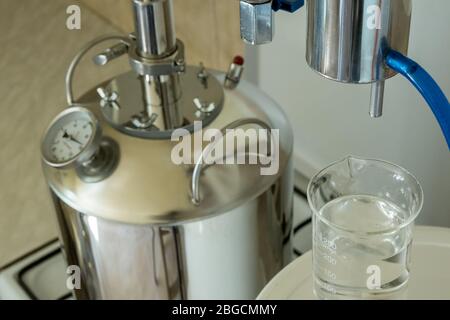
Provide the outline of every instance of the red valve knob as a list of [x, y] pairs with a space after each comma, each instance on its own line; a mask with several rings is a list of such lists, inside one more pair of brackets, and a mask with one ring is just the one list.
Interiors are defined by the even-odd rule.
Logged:
[[241, 66], [243, 65], [245, 61], [243, 57], [239, 55], [238, 55], [234, 57], [233, 62], [235, 64]]

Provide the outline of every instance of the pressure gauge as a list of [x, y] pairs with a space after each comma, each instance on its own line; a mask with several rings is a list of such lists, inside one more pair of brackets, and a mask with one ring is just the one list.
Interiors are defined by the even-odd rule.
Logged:
[[94, 156], [98, 149], [101, 141], [101, 129], [97, 119], [93, 113], [84, 107], [76, 106], [67, 109], [61, 113], [54, 119], [45, 133], [42, 141], [41, 150], [43, 159], [48, 165], [58, 168], [64, 168], [72, 165], [76, 166], [84, 163], [88, 161]]

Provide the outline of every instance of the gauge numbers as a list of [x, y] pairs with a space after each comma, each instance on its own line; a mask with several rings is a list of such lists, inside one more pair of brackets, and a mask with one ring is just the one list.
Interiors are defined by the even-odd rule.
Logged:
[[78, 166], [92, 158], [97, 151], [101, 141], [101, 130], [98, 120], [92, 112], [84, 107], [80, 106], [73, 106], [60, 113], [52, 122], [44, 135], [41, 146], [42, 157], [45, 163], [56, 168], [66, 168], [72, 165]]
[[72, 120], [60, 128], [57, 132], [54, 140], [51, 146], [51, 153], [55, 162], [63, 162], [68, 161], [79, 155], [82, 152], [89, 142], [93, 133], [93, 124], [89, 120], [81, 119], [79, 120]]

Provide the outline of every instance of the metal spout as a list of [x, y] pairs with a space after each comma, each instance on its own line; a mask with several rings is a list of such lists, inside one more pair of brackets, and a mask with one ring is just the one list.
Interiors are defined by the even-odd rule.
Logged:
[[384, 81], [379, 81], [372, 84], [371, 90], [371, 94], [370, 107], [369, 113], [372, 118], [378, 118], [382, 116], [383, 107], [384, 99], [384, 95], [385, 81], [383, 80]]

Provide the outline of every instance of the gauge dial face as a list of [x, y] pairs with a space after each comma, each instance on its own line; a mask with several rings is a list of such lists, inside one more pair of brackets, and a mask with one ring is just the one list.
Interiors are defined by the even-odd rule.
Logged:
[[92, 156], [95, 151], [97, 146], [99, 133], [98, 123], [94, 115], [88, 110], [82, 107], [73, 107], [66, 110], [57, 116], [48, 129], [44, 137], [42, 145], [42, 153], [44, 161], [48, 164], [55, 167], [62, 167], [77, 161], [86, 161]]
[[72, 160], [73, 158], [77, 156], [85, 149], [92, 137], [94, 124], [91, 121], [83, 119], [70, 121], [62, 126], [56, 133], [54, 140], [50, 147], [51, 153], [55, 162], [61, 163]]

